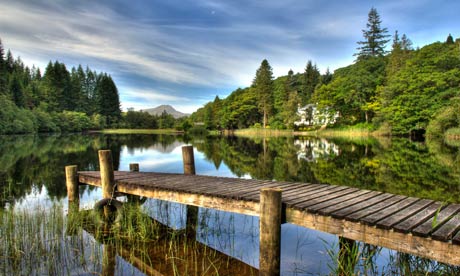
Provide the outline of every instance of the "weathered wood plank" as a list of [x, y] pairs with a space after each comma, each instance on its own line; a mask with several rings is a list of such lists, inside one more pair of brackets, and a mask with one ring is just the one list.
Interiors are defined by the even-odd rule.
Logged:
[[348, 195], [353, 194], [359, 191], [359, 189], [355, 188], [346, 188], [348, 189], [341, 190], [334, 193], [329, 194], [306, 201], [299, 204], [295, 204], [296, 208], [303, 209], [304, 209], [310, 212], [317, 212], [318, 209], [314, 208], [310, 209], [310, 207], [311, 207], [318, 204], [324, 204], [324, 207], [330, 206], [341, 202], [344, 197]]
[[413, 229], [418, 226], [422, 223], [426, 221], [434, 215], [441, 208], [442, 204], [439, 202], [434, 202], [405, 220], [395, 225], [393, 225], [393, 229], [398, 232], [404, 233], [408, 233]]
[[397, 251], [435, 260], [454, 265], [460, 265], [460, 254], [458, 254], [460, 246], [449, 243], [398, 232], [385, 230], [377, 227], [345, 220], [334, 218], [330, 216], [323, 216], [306, 212], [291, 208], [286, 208], [286, 220], [291, 223], [307, 228], [338, 235], [350, 239], [388, 248]]
[[351, 207], [352, 206], [359, 204], [363, 202], [371, 199], [382, 194], [382, 192], [372, 191], [371, 192], [363, 194], [346, 201], [344, 201], [335, 205], [329, 206], [318, 210], [319, 215], [330, 215], [334, 212], [336, 212], [342, 209]]
[[358, 197], [360, 196], [366, 195], [372, 192], [368, 190], [360, 190], [354, 192], [345, 194], [340, 197], [341, 198], [331, 199], [331, 200], [316, 204], [308, 207], [308, 211], [313, 213], [317, 212], [322, 214], [323, 215], [327, 215], [328, 213], [324, 211], [328, 208], [337, 208], [338, 205], [343, 206], [351, 203], [352, 202], [356, 202], [356, 198], [360, 198]]
[[302, 195], [304, 196], [293, 199], [289, 200], [288, 201], [287, 199], [285, 203], [289, 206], [293, 208], [297, 208], [301, 209], [298, 204], [301, 204], [305, 202], [309, 202], [314, 199], [323, 197], [332, 194], [348, 189], [348, 187], [338, 186], [333, 186], [329, 189], [325, 189], [318, 192], [313, 191], [307, 195]]
[[360, 221], [366, 223], [370, 225], [374, 225], [378, 221], [388, 217], [397, 212], [405, 208], [410, 208], [412, 204], [416, 203], [419, 199], [415, 198], [405, 198], [405, 199], [385, 208], [371, 214], [360, 219]]
[[435, 201], [423, 199], [410, 206], [410, 208], [406, 208], [397, 212], [394, 214], [384, 219], [377, 222], [376, 225], [384, 229], [391, 229], [392, 226], [407, 219], [432, 204]]
[[357, 211], [353, 213], [346, 216], [346, 219], [355, 222], [359, 221], [362, 218], [370, 215], [381, 210], [399, 202], [406, 198], [405, 196], [397, 195], [393, 195], [393, 196], [388, 198], [381, 202], [374, 205], [369, 206], [360, 210], [355, 210]]
[[412, 231], [413, 234], [419, 236], [426, 237], [432, 232], [436, 229], [443, 224], [453, 216], [460, 210], [460, 204], [452, 204], [447, 206], [443, 209], [438, 212], [435, 213], [431, 218], [420, 225], [414, 229]]
[[451, 240], [455, 232], [456, 233], [460, 228], [460, 214], [457, 213], [457, 214], [452, 217], [451, 219], [446, 222], [437, 230], [432, 233], [431, 237], [434, 239], [442, 241], [446, 241]]

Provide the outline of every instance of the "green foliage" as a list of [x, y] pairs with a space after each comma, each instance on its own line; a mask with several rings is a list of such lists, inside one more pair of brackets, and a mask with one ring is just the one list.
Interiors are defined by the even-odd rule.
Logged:
[[99, 74], [87, 68], [85, 72], [81, 66], [72, 69], [70, 73], [64, 64], [57, 61], [48, 63], [43, 78], [38, 68], [25, 66], [20, 58], [15, 59], [9, 50], [5, 59], [3, 46], [0, 40], [0, 93], [4, 107], [0, 116], [2, 120], [0, 134], [26, 133], [41, 132], [80, 131], [92, 128], [100, 128], [108, 126], [114, 126], [120, 124], [121, 115], [118, 91], [111, 77], [106, 74]]
[[158, 118], [146, 112], [145, 112], [128, 111], [128, 112], [124, 114], [124, 121], [126, 125], [127, 128], [136, 129], [154, 129], [158, 128]]
[[408, 134], [411, 130], [425, 129], [430, 121], [440, 109], [451, 104], [450, 98], [457, 96], [459, 92], [458, 88], [460, 84], [460, 60], [457, 47], [441, 43], [434, 43], [412, 53], [410, 58], [405, 62], [405, 66], [398, 71], [389, 79], [387, 84], [379, 96], [381, 104], [381, 108], [379, 114], [385, 122], [389, 123], [394, 134]]
[[36, 131], [37, 127], [34, 115], [31, 111], [17, 107], [6, 95], [0, 95], [0, 101], [2, 104], [2, 108], [0, 108], [0, 134], [12, 134], [17, 133], [21, 134], [26, 133], [32, 133]]
[[255, 78], [253, 82], [253, 86], [257, 97], [258, 106], [259, 110], [263, 115], [263, 127], [265, 128], [268, 122], [268, 118], [271, 114], [273, 110], [273, 76], [272, 69], [270, 65], [266, 59], [264, 59], [261, 64], [256, 73]]
[[454, 128], [460, 126], [460, 98], [455, 98], [451, 100], [451, 104], [440, 109], [436, 116], [430, 121], [427, 127], [427, 135], [430, 136], [439, 137], [443, 136], [445, 132], [449, 129]]

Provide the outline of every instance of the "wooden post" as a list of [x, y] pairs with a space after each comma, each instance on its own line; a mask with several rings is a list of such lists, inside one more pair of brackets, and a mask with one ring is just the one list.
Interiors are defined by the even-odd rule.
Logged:
[[184, 170], [184, 174], [189, 175], [195, 175], [195, 164], [194, 159], [193, 146], [183, 146], [182, 148], [183, 164]]
[[[198, 207], [194, 206], [187, 205], [186, 216], [186, 234], [189, 239], [196, 239], [196, 231], [198, 219]], [[185, 175], [195, 175], [195, 167], [193, 150], [193, 146], [183, 146], [182, 149], [183, 162], [184, 172]]]
[[260, 239], [259, 273], [262, 276], [280, 276], [280, 257], [282, 210], [282, 192], [280, 189], [272, 188], [263, 188], [260, 192], [260, 221], [259, 225]]
[[79, 186], [78, 179], [77, 168], [78, 167], [75, 165], [65, 167], [67, 192], [68, 197], [69, 211], [78, 211], [79, 209]]
[[103, 198], [112, 198], [113, 192], [114, 194], [114, 171], [113, 166], [112, 155], [110, 150], [99, 150], [98, 153], [99, 157], [100, 171], [102, 191]]
[[139, 172], [139, 164], [137, 163], [130, 163], [129, 166], [130, 172]]

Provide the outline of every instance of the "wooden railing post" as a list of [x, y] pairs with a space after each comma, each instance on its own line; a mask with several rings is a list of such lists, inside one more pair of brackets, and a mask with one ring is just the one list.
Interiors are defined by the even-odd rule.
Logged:
[[102, 191], [103, 198], [111, 198], [114, 193], [114, 171], [113, 166], [112, 155], [110, 150], [99, 150], [98, 153], [99, 157], [100, 171]]
[[71, 166], [67, 166], [65, 167], [66, 177], [66, 181], [67, 193], [68, 199], [69, 211], [78, 211], [79, 209], [79, 186], [78, 179], [77, 168], [76, 164]]
[[139, 172], [139, 164], [137, 163], [131, 163], [130, 162], [129, 167], [130, 172]]
[[259, 225], [260, 239], [259, 273], [262, 276], [280, 276], [280, 257], [282, 210], [282, 199], [281, 201], [282, 192], [280, 189], [272, 188], [263, 188], [260, 192], [260, 221]]
[[[192, 239], [196, 239], [196, 231], [198, 219], [198, 207], [194, 206], [187, 205], [186, 224], [186, 234], [188, 238]], [[184, 172], [185, 175], [195, 175], [196, 171], [195, 170], [195, 164], [194, 159], [193, 146], [183, 146], [182, 149], [183, 162]]]

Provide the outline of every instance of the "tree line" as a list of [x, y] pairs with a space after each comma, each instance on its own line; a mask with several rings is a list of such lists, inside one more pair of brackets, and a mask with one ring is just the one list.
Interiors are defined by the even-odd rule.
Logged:
[[24, 64], [20, 57], [14, 58], [10, 49], [6, 52], [0, 39], [0, 101], [3, 105], [0, 109], [0, 134], [14, 134], [44, 132], [76, 132], [93, 129], [114, 128], [182, 128], [187, 126], [183, 119], [175, 119], [172, 115], [165, 113], [157, 116], [142, 112], [130, 111], [126, 113], [121, 112], [118, 88], [110, 75], [96, 72], [88, 67], [84, 68], [80, 65], [69, 70], [64, 63], [57, 61], [48, 63], [43, 73], [39, 68], [34, 66], [30, 68]]
[[[314, 103], [320, 109], [331, 114], [340, 114], [336, 126], [360, 125], [372, 130], [379, 130], [380, 134], [406, 135], [416, 132], [427, 132], [431, 135], [440, 135], [449, 128], [460, 126], [460, 116], [450, 111], [460, 106], [459, 92], [460, 80], [460, 40], [456, 40], [449, 34], [445, 42], [436, 42], [421, 48], [414, 49], [410, 40], [404, 33], [401, 37], [397, 30], [391, 37], [387, 29], [382, 27], [380, 17], [376, 9], [372, 8], [368, 14], [368, 20], [363, 33], [363, 40], [359, 41], [354, 63], [346, 67], [335, 70], [333, 74], [328, 69], [323, 75], [311, 59], [307, 62], [304, 72], [295, 74], [291, 69], [287, 75], [274, 79], [271, 66], [267, 60], [263, 60], [250, 87], [237, 89], [224, 99], [217, 97], [191, 115], [192, 122], [203, 122], [207, 129], [234, 129], [252, 127], [283, 129], [294, 129], [294, 121], [298, 120], [297, 107]], [[392, 40], [391, 50], [387, 51], [387, 44]]]

